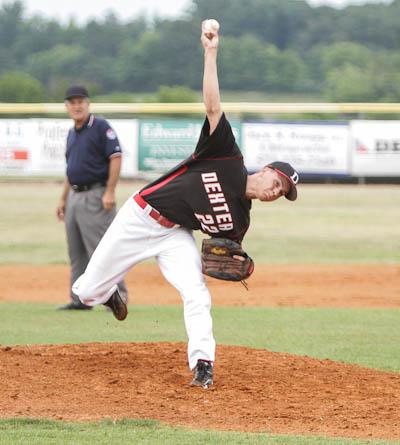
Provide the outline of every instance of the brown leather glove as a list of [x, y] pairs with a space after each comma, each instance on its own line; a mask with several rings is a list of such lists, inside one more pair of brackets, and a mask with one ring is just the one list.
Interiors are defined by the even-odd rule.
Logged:
[[218, 279], [232, 281], [241, 281], [246, 279], [253, 273], [254, 267], [254, 262], [242, 248], [240, 244], [232, 240], [223, 238], [213, 238], [209, 239], [204, 239], [202, 243], [202, 270], [204, 274]]

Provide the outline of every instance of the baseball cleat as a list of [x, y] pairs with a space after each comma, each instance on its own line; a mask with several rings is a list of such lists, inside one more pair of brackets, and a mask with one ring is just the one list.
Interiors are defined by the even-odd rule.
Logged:
[[127, 316], [128, 312], [126, 303], [124, 302], [119, 293], [118, 288], [112, 295], [109, 299], [104, 305], [110, 308], [114, 315], [116, 319], [121, 321], [125, 319]]
[[193, 371], [194, 375], [193, 379], [190, 386], [198, 386], [206, 389], [213, 384], [213, 366], [211, 362], [199, 359], [197, 364]]

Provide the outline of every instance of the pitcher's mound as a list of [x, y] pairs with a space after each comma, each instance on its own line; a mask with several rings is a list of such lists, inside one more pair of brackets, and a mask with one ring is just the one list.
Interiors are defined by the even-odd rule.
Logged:
[[207, 390], [190, 387], [191, 374], [187, 368], [186, 345], [166, 343], [123, 343], [5, 347], [0, 349], [0, 380], [3, 384], [0, 402], [0, 417], [7, 418], [18, 416], [75, 420], [93, 420], [105, 418], [154, 418], [169, 424], [200, 428], [227, 430], [366, 438], [400, 439], [400, 375], [331, 361], [231, 346], [219, 346], [217, 352], [218, 359], [215, 369], [215, 385]]

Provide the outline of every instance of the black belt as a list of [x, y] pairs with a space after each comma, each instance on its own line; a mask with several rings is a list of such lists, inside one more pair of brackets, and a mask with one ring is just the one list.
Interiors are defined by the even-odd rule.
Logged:
[[71, 185], [71, 189], [76, 192], [81, 192], [90, 190], [94, 188], [104, 187], [107, 184], [100, 182], [95, 182], [97, 183], [87, 184], [73, 184]]

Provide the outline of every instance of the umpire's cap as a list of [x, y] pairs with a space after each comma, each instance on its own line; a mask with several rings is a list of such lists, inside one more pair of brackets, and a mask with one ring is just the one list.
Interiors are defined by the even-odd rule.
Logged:
[[66, 91], [65, 96], [65, 100], [71, 99], [73, 97], [84, 97], [88, 98], [89, 96], [87, 89], [83, 86], [79, 85], [74, 85], [69, 87]]
[[267, 165], [269, 167], [276, 171], [280, 175], [284, 177], [288, 180], [290, 187], [288, 192], [285, 196], [288, 200], [295, 201], [297, 198], [297, 190], [296, 186], [299, 181], [299, 176], [297, 172], [289, 163], [277, 161]]

